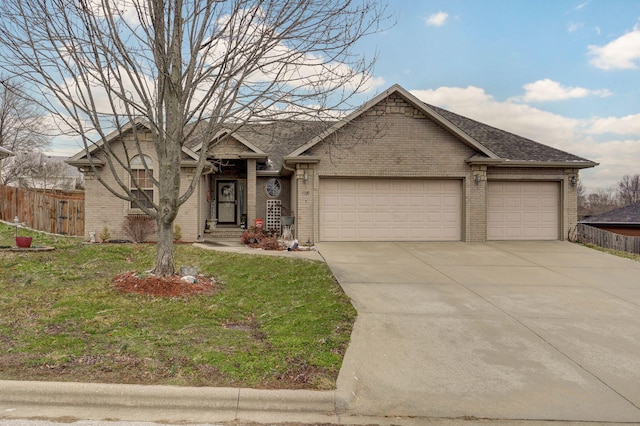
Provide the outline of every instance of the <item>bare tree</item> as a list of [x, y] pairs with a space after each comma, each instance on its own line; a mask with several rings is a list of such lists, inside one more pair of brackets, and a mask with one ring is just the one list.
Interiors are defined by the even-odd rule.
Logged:
[[5, 185], [17, 181], [20, 176], [27, 172], [28, 163], [23, 164], [25, 157], [19, 155], [37, 150], [47, 145], [49, 141], [47, 134], [49, 130], [45, 118], [45, 112], [37, 104], [23, 95], [23, 89], [22, 85], [4, 77], [0, 76], [0, 146], [13, 152], [16, 156], [6, 160], [2, 168], [2, 176], [0, 176], [0, 183]]
[[586, 216], [598, 215], [618, 207], [618, 204], [615, 195], [615, 188], [611, 187], [603, 190], [602, 188], [588, 194], [586, 198], [587, 202]]
[[62, 161], [62, 157], [52, 157], [39, 152], [23, 152], [11, 158], [9, 164], [10, 168], [19, 170], [19, 174], [17, 180], [19, 186], [24, 188], [39, 189], [52, 192], [56, 190], [71, 190], [75, 189], [81, 179], [76, 169]]
[[577, 209], [578, 219], [583, 218], [588, 215], [588, 204], [586, 188], [584, 186], [581, 180], [579, 178], [576, 189], [577, 201]]
[[[351, 98], [371, 85], [371, 61], [355, 51], [356, 44], [362, 37], [380, 30], [384, 11], [374, 0], [79, 0], [14, 0], [1, 5], [0, 41], [10, 55], [3, 59], [6, 72], [21, 76], [34, 91], [33, 96], [83, 141], [86, 151], [97, 142], [117, 185], [113, 186], [101, 181], [115, 196], [133, 202], [139, 202], [129, 187], [129, 181], [116, 173], [118, 166], [131, 171], [130, 158], [142, 153], [140, 135], [133, 125], [133, 142], [120, 157], [103, 142], [111, 131], [121, 131], [127, 123], [143, 121], [151, 131], [159, 166], [157, 176], [151, 176], [160, 198], [137, 205], [157, 223], [158, 240], [155, 273], [161, 275], [173, 274], [173, 222], [181, 205], [191, 196], [206, 165], [208, 152], [221, 128], [229, 129], [228, 137], [248, 122], [272, 120], [278, 117], [333, 118], [329, 111], [347, 110]], [[195, 137], [201, 139], [202, 147], [194, 178], [181, 193], [179, 167], [181, 150], [185, 141]]]
[[618, 183], [618, 196], [622, 206], [633, 204], [640, 202], [640, 174], [633, 175], [635, 176], [625, 175]]

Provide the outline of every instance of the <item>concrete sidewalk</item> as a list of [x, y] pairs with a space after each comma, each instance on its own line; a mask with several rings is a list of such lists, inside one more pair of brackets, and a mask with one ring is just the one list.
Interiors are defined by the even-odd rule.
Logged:
[[354, 302], [359, 314], [338, 382], [337, 401], [344, 403], [338, 411], [356, 415], [414, 416], [420, 418], [484, 418], [498, 420], [536, 420], [640, 423], [640, 263], [620, 258], [566, 242], [502, 242], [492, 243], [321, 243], [319, 248], [340, 283]]

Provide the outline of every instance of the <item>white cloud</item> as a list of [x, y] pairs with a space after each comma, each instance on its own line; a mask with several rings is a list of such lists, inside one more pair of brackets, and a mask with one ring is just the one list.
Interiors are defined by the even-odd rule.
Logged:
[[562, 149], [561, 145], [563, 141], [571, 140], [579, 124], [577, 120], [568, 118], [509, 100], [501, 102], [496, 100], [482, 89], [474, 86], [468, 86], [467, 88], [443, 87], [433, 90], [419, 90], [410, 92], [425, 102], [436, 105], [489, 125]]
[[526, 84], [522, 87], [526, 90], [522, 100], [528, 102], [560, 101], [569, 99], [582, 98], [589, 96], [593, 96], [606, 97], [611, 95], [610, 91], [606, 89], [592, 90], [580, 87], [566, 87], [555, 81], [548, 79], [544, 79]]
[[588, 131], [593, 134], [606, 134], [629, 135], [634, 135], [632, 134], [640, 135], [640, 114], [632, 114], [621, 117], [599, 117], [592, 119]]
[[[601, 164], [597, 167], [581, 171], [581, 179], [588, 190], [607, 188], [615, 183], [626, 174], [633, 175], [638, 173], [638, 158], [640, 158], [640, 114], [618, 118], [614, 117], [579, 120], [546, 111], [508, 99], [504, 101], [497, 100], [481, 88], [470, 86], [465, 88], [453, 87], [443, 87], [433, 90], [412, 90], [412, 94], [424, 101], [481, 122], [534, 140], [591, 160]], [[624, 139], [608, 137], [607, 134], [616, 133], [626, 135]]]
[[592, 57], [590, 63], [597, 67], [605, 70], [618, 69], [637, 69], [636, 61], [640, 58], [640, 28], [634, 28], [634, 30], [623, 35], [603, 46], [590, 45], [588, 48], [589, 53]]
[[429, 26], [434, 26], [439, 27], [445, 24], [448, 18], [448, 13], [440, 11], [440, 12], [431, 15], [426, 18], [425, 19], [425, 24]]
[[570, 23], [567, 27], [567, 31], [570, 33], [574, 32], [584, 27], [584, 24], [582, 23]]
[[150, 15], [146, 2], [138, 0], [111, 0], [107, 1], [103, 0], [89, 0], [87, 3], [89, 8], [98, 16], [104, 17], [107, 13], [105, 10], [105, 5], [108, 6], [111, 12], [111, 16], [121, 18], [131, 26], [141, 25], [141, 19], [148, 22]]

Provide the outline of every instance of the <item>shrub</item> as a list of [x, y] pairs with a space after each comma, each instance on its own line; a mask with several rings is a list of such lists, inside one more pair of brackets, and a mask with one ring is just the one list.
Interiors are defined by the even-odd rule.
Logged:
[[135, 243], [142, 243], [146, 241], [149, 236], [155, 233], [155, 221], [148, 216], [144, 215], [128, 215], [123, 226], [123, 230]]
[[242, 237], [242, 243], [248, 245], [256, 245], [260, 243], [260, 242], [265, 236], [263, 228], [259, 227], [258, 228], [254, 227], [250, 227], [249, 229], [243, 232]]
[[108, 227], [104, 226], [102, 230], [99, 235], [99, 237], [103, 243], [109, 240], [111, 236]]
[[181, 240], [182, 236], [181, 229], [180, 225], [176, 224], [174, 227], [173, 239], [176, 241], [177, 241]]
[[261, 248], [265, 250], [281, 250], [282, 248], [277, 238], [269, 233], [266, 233], [262, 227], [252, 227], [247, 230], [243, 232], [242, 239], [242, 243], [250, 246], [256, 248]]
[[276, 237], [264, 237], [260, 242], [260, 247], [265, 250], [281, 250], [282, 248], [279, 241]]

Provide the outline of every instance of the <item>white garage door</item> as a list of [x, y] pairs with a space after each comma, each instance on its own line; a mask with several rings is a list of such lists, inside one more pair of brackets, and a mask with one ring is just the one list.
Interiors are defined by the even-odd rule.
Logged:
[[411, 180], [389, 179], [321, 179], [320, 184], [320, 241], [456, 241], [461, 239], [461, 180]]
[[559, 236], [559, 183], [555, 182], [493, 182], [489, 181], [487, 187], [487, 240], [557, 240]]

